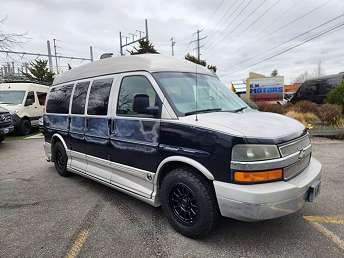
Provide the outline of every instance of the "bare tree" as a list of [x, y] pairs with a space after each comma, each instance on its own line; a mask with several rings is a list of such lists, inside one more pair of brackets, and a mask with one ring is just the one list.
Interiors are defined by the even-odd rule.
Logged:
[[0, 19], [0, 50], [10, 50], [11, 48], [12, 47], [17, 44], [23, 43], [25, 38], [25, 34], [17, 33], [8, 33], [4, 31], [3, 30], [2, 28], [7, 18], [7, 17]]

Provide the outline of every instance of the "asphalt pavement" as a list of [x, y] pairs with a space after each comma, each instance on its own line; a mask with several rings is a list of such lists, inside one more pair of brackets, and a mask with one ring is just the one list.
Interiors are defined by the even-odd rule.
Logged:
[[344, 141], [336, 141], [317, 138], [313, 140], [313, 155], [320, 160], [323, 166], [323, 176], [321, 193], [315, 203], [307, 203], [303, 210], [287, 217], [261, 222], [249, 223], [223, 218], [210, 236], [202, 240], [189, 239], [175, 232], [168, 223], [160, 208], [155, 208], [117, 191], [77, 175], [67, 178], [59, 176], [55, 170], [53, 164], [45, 161], [42, 139], [8, 140], [0, 144], [0, 257], [127, 257], [306, 257], [344, 257]]

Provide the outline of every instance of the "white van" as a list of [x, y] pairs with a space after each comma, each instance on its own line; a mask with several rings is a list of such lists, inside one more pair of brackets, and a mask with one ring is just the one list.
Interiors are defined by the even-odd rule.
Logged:
[[7, 109], [11, 113], [13, 120], [14, 125], [16, 132], [22, 135], [26, 135], [30, 133], [32, 126], [38, 126], [38, 120], [43, 114], [46, 96], [49, 89], [49, 87], [47, 86], [34, 83], [22, 82], [0, 83], [0, 107]]

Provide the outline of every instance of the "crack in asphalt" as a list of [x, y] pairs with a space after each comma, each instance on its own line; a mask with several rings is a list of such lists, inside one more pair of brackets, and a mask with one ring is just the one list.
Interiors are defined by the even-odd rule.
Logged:
[[36, 202], [20, 203], [8, 203], [0, 204], [0, 208], [3, 209], [15, 209], [25, 207], [29, 207], [38, 205], [42, 202], [38, 201], [34, 201]]

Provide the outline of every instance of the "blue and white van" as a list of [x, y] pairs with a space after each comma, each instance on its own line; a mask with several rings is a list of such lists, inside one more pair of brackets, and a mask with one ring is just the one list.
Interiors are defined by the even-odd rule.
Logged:
[[213, 74], [205, 68], [187, 61], [155, 54], [107, 58], [76, 68], [57, 76], [48, 94], [45, 113], [43, 119], [44, 147], [48, 161], [53, 161], [59, 175], [66, 176], [75, 173], [92, 179], [137, 198], [156, 207], [161, 206], [169, 221], [176, 230], [189, 237], [198, 238], [207, 235], [213, 227], [219, 215], [245, 221], [256, 221], [280, 217], [300, 210], [307, 201], [313, 201], [319, 192], [321, 175], [321, 165], [312, 155], [312, 149], [309, 135], [302, 124], [285, 116], [253, 110], [234, 94]]

